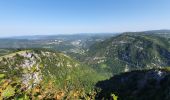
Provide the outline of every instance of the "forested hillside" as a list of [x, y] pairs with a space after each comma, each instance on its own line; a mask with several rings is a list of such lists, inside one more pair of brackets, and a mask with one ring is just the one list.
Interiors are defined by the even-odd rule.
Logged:
[[31, 99], [35, 100], [36, 99], [75, 99], [82, 98], [80, 99], [94, 98], [93, 93], [94, 92], [95, 94], [94, 87], [95, 83], [100, 80], [107, 79], [102, 75], [101, 75], [91, 68], [86, 66], [81, 65], [81, 64], [67, 56], [61, 53], [51, 51], [43, 50], [23, 50], [18, 52], [17, 52], [6, 55], [1, 57], [0, 60], [0, 94], [1, 99], [22, 99], [26, 100]]
[[87, 53], [87, 57], [85, 59], [87, 63], [88, 63], [97, 69], [101, 70], [110, 71], [114, 74], [116, 73], [125, 72], [133, 70], [149, 69], [154, 68], [158, 68], [165, 67], [170, 65], [170, 45], [169, 40], [170, 39], [151, 34], [139, 33], [125, 33], [118, 36], [111, 38], [99, 43], [92, 45]]

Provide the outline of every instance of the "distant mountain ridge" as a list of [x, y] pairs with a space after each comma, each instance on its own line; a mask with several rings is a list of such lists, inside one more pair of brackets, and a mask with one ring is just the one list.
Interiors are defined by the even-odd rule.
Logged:
[[99, 36], [110, 35], [119, 34], [117, 33], [78, 33], [76, 34], [58, 34], [54, 35], [56, 34], [46, 35], [31, 35], [21, 36], [23, 35], [19, 36], [5, 37], [1, 37], [0, 39], [26, 39], [30, 40], [45, 39], [49, 39], [64, 38], [71, 38], [69, 37], [73, 38], [80, 37], [78, 38], [87, 37], [98, 35]]
[[167, 34], [170, 33], [170, 30], [166, 29], [161, 29], [163, 30], [155, 30], [145, 31], [142, 32], [146, 33], [154, 33], [158, 34], [159, 32], [159, 34], [164, 33], [162, 34], [167, 33]]

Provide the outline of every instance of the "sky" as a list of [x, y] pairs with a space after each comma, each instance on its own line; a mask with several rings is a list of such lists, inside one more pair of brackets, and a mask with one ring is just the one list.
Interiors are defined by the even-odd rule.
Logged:
[[115, 32], [138, 31], [150, 30], [165, 29], [170, 29], [170, 0], [0, 0], [0, 37], [10, 36], [29, 35], [39, 35], [58, 34], [62, 34], [85, 33], [99, 33], [106, 32], [111, 33]]

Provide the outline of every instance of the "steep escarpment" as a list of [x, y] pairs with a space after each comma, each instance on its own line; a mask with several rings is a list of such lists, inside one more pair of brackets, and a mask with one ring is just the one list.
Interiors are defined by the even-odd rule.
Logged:
[[163, 67], [168, 66], [170, 65], [170, 47], [169, 40], [166, 38], [160, 37], [156, 35], [152, 35], [141, 33], [125, 33], [120, 35], [95, 44], [90, 47], [88, 52], [87, 53], [86, 62], [93, 66], [97, 69], [101, 69], [103, 70], [110, 71], [113, 73], [125, 72], [138, 69], [144, 69], [159, 68]]

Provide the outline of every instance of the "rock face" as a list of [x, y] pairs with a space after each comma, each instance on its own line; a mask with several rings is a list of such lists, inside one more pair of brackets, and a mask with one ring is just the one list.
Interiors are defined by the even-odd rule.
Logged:
[[[140, 33], [134, 34], [136, 33], [125, 33], [120, 35], [95, 44], [91, 46], [89, 50], [86, 58], [86, 62], [95, 67], [95, 68], [102, 69], [109, 71], [111, 71], [113, 74], [123, 72], [128, 70], [129, 71], [139, 69], [162, 68], [161, 67], [169, 66], [170, 64], [170, 43], [168, 39], [155, 35], [149, 35]], [[106, 67], [102, 68], [104, 64]]]
[[[1, 57], [0, 62], [0, 73], [7, 75], [10, 78], [14, 77], [19, 78], [26, 87], [27, 89], [31, 89], [33, 87], [37, 85], [42, 81], [44, 77], [54, 77], [57, 72], [57, 68], [63, 68], [63, 72], [65, 70], [66, 72], [72, 68], [77, 67], [79, 64], [67, 56], [63, 54], [53, 52], [43, 51], [37, 51], [39, 52], [32, 50], [24, 50], [26, 51], [22, 51], [11, 54]], [[58, 74], [60, 74], [59, 72]]]
[[111, 94], [115, 94], [118, 95], [120, 100], [169, 100], [170, 98], [169, 92], [170, 90], [170, 84], [169, 86], [170, 80], [170, 72], [166, 69], [155, 69], [157, 70], [152, 69], [152, 70], [134, 71], [117, 75], [113, 77], [108, 80], [99, 82], [95, 85], [103, 90], [96, 96], [97, 99], [106, 98], [111, 99]]

